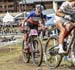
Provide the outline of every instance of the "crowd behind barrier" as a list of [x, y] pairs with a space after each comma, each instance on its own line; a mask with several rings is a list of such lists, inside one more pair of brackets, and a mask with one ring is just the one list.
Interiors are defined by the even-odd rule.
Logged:
[[6, 35], [9, 34], [15, 34], [20, 33], [19, 27], [15, 27], [9, 26], [10, 27], [6, 26], [2, 26], [1, 28], [0, 26], [0, 33], [1, 35], [6, 34]]

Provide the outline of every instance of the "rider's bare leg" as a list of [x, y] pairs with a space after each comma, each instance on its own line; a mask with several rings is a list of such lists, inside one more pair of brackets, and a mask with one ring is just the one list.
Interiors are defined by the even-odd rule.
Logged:
[[56, 27], [58, 28], [60, 32], [59, 35], [59, 44], [62, 44], [64, 40], [64, 35], [65, 29], [60, 21], [57, 21]]
[[59, 53], [64, 53], [63, 47], [64, 35], [65, 29], [62, 24], [61, 21], [57, 21], [56, 24], [56, 26], [59, 30], [60, 31], [58, 40], [59, 42]]
[[30, 28], [28, 27], [26, 27], [26, 33], [24, 35], [24, 39], [26, 42], [26, 47], [24, 48], [28, 48], [29, 40], [29, 32]]
[[66, 30], [69, 31], [71, 26], [70, 22], [69, 24], [68, 22], [65, 26]]
[[65, 35], [64, 36], [66, 40], [68, 38], [68, 34], [70, 30], [71, 26], [70, 22], [69, 24], [68, 22], [65, 26]]
[[27, 45], [28, 43], [28, 35], [30, 34], [26, 33], [24, 35], [24, 39], [26, 42]]

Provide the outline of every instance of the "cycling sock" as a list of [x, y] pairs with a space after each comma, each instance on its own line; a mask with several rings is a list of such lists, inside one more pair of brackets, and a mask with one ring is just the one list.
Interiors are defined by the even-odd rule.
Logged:
[[59, 44], [59, 47], [63, 47], [63, 45], [61, 44]]
[[61, 48], [63, 51], [63, 44], [59, 44], [58, 46], [60, 50]]

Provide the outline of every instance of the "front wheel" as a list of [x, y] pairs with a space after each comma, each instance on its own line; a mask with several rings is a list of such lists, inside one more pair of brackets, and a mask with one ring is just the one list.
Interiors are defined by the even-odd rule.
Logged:
[[62, 60], [62, 57], [64, 56], [59, 55], [58, 52], [59, 48], [58, 50], [58, 42], [56, 38], [54, 37], [50, 37], [47, 42], [45, 46], [44, 52], [44, 56], [45, 60], [47, 66], [51, 68], [54, 68], [59, 66]]
[[[22, 48], [22, 52], [23, 60], [25, 63], [29, 63], [30, 59], [30, 55], [29, 50], [25, 50], [24, 48], [26, 47], [26, 43], [23, 39]], [[26, 51], [27, 51], [27, 52], [26, 53]]]
[[75, 38], [72, 45], [73, 46], [71, 51], [72, 55], [71, 58], [72, 56], [72, 62], [75, 67]]
[[37, 38], [33, 40], [32, 45], [32, 56], [33, 62], [36, 66], [40, 66], [42, 62], [43, 58], [43, 50], [41, 42], [38, 38]]

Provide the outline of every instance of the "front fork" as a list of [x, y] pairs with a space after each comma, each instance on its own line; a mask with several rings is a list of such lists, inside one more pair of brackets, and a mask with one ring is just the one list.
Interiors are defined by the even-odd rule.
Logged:
[[70, 42], [68, 48], [69, 46], [68, 50], [69, 48], [68, 53], [72, 53], [71, 52], [73, 48], [72, 45], [75, 39], [75, 28], [73, 32], [72, 35], [73, 33], [72, 38]]

